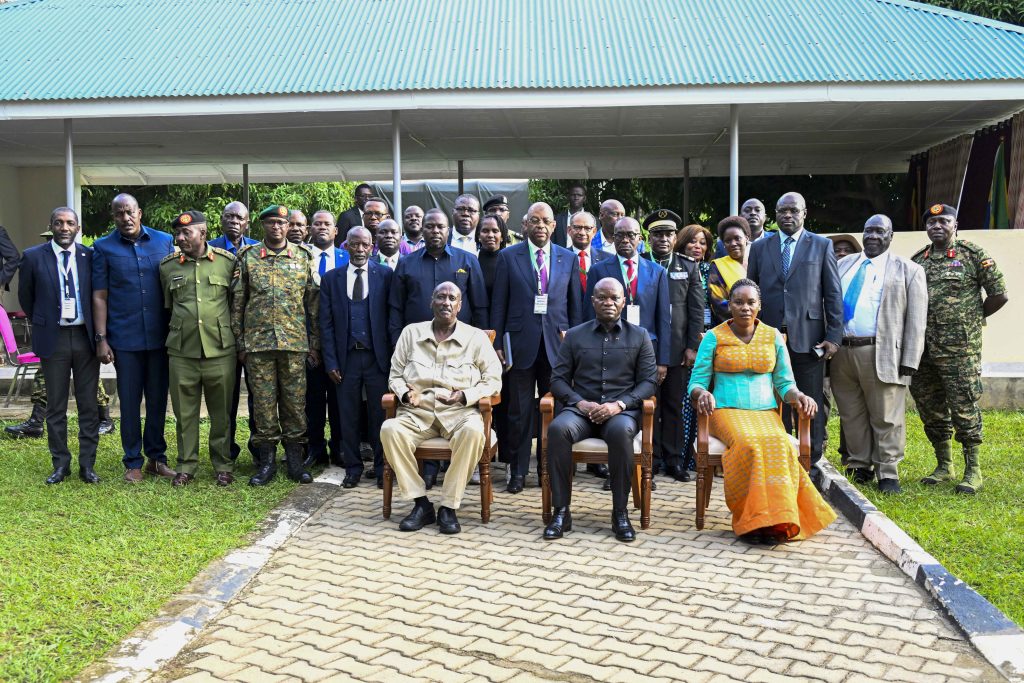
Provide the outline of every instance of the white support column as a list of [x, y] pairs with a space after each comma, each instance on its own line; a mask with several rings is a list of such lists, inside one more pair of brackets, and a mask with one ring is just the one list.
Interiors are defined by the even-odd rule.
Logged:
[[394, 218], [401, 227], [403, 224], [402, 217], [403, 207], [402, 203], [401, 170], [401, 150], [400, 127], [400, 112], [396, 110], [392, 110], [392, 142], [393, 164], [393, 195], [392, 202], [394, 214]]
[[729, 140], [730, 144], [730, 188], [729, 197], [730, 215], [738, 215], [739, 211], [739, 109], [737, 104], [730, 104]]
[[74, 169], [72, 119], [64, 119], [65, 166], [65, 189], [66, 193], [65, 206], [74, 208], [77, 196]]

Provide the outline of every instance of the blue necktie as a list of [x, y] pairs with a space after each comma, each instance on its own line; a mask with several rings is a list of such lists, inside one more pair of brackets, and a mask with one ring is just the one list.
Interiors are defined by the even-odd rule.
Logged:
[[786, 238], [782, 254], [782, 270], [784, 279], [789, 277], [788, 276], [791, 264], [793, 244], [795, 241], [793, 237], [790, 236]]
[[854, 316], [856, 307], [864, 282], [866, 274], [866, 268], [870, 263], [870, 259], [865, 259], [859, 267], [848, 288], [843, 298], [844, 312], [844, 323], [851, 321]]
[[320, 258], [318, 273], [321, 278], [325, 275], [327, 268], [326, 269], [327, 259], [327, 253], [322, 251]]

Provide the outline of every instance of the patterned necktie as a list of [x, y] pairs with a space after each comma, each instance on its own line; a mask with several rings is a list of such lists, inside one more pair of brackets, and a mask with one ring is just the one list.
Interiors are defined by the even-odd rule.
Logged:
[[546, 294], [548, 287], [548, 273], [544, 258], [544, 253], [542, 249], [537, 249], [536, 260], [541, 294]]
[[791, 264], [793, 245], [795, 239], [791, 236], [786, 238], [782, 254], [782, 271], [784, 279], [789, 277], [788, 276]]
[[870, 259], [865, 259], [859, 267], [848, 288], [843, 298], [844, 316], [844, 323], [849, 323], [855, 315], [855, 311], [865, 279], [867, 266], [871, 263]]
[[356, 277], [353, 287], [352, 301], [361, 301], [364, 297], [364, 287], [362, 274], [364, 269], [358, 267], [355, 271]]
[[318, 273], [321, 279], [325, 275], [326, 271], [327, 261], [327, 252], [321, 252]]
[[637, 280], [635, 270], [634, 271], [633, 259], [627, 259], [626, 263], [627, 271], [627, 278], [629, 282], [629, 289], [631, 302], [635, 301], [637, 296]]
[[583, 290], [586, 291], [587, 285], [587, 274], [585, 252], [581, 250], [579, 253], [579, 272], [580, 282]]
[[75, 283], [73, 274], [69, 268], [70, 251], [64, 249], [62, 253], [64, 273], [65, 273], [65, 288], [64, 297], [73, 301], [75, 306], [75, 314], [69, 318], [64, 319], [68, 321], [72, 321], [78, 317], [77, 301], [75, 299]]

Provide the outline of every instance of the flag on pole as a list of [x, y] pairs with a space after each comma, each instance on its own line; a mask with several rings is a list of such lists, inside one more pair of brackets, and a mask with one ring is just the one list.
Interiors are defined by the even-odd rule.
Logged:
[[993, 176], [989, 194], [986, 212], [986, 228], [991, 229], [1009, 229], [1008, 213], [1007, 180], [1004, 149], [1005, 142], [1001, 140], [996, 152], [993, 170]]

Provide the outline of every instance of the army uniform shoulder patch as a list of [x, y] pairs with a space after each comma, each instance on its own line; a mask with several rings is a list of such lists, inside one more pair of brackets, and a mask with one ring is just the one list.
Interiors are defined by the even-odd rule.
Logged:
[[179, 254], [175, 251], [167, 255], [160, 261], [160, 265], [170, 262], [178, 258]]
[[985, 269], [995, 266], [995, 262], [993, 258], [989, 257], [981, 260], [980, 263], [980, 268]]
[[243, 255], [250, 251], [256, 245], [248, 244], [250, 245], [245, 245], [239, 248], [237, 252], [236, 259], [240, 259]]
[[236, 261], [236, 256], [229, 251], [225, 249], [212, 246], [208, 248], [219, 257], [224, 257], [231, 261]]

